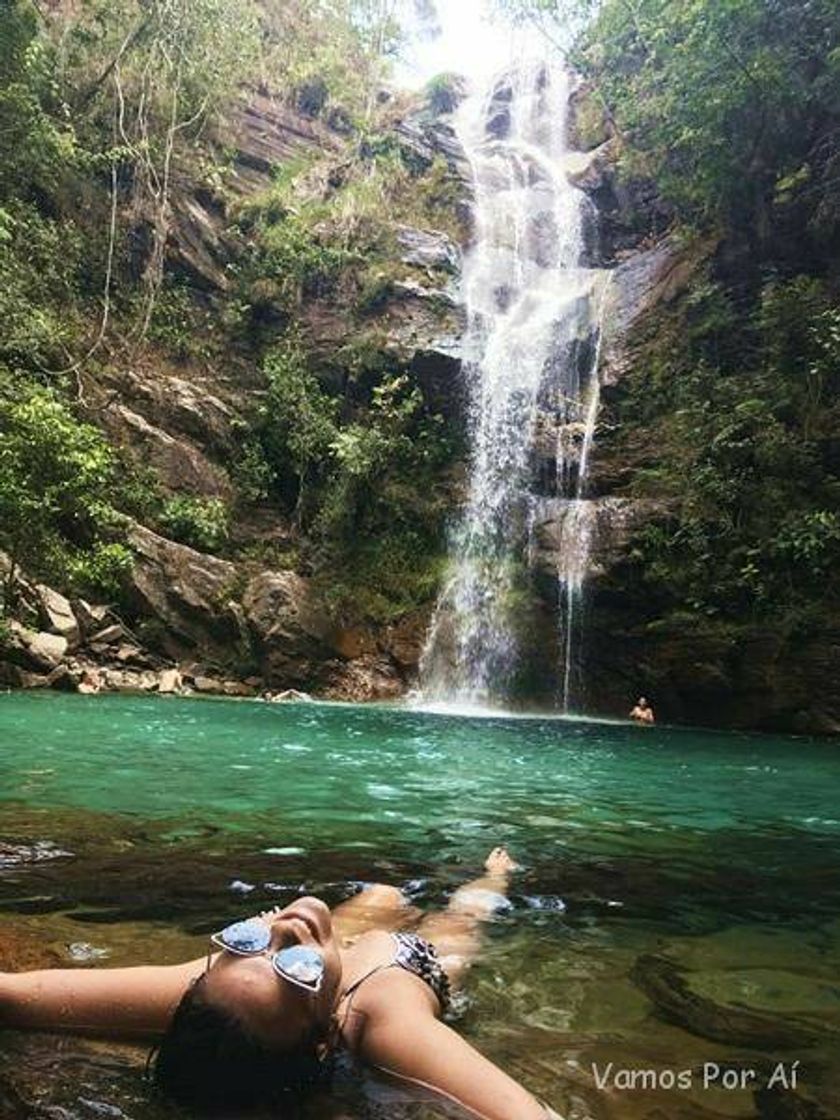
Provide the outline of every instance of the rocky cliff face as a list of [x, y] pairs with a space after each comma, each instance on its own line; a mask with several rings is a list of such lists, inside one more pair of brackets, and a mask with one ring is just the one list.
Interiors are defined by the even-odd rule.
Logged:
[[[205, 554], [135, 523], [125, 533], [135, 559], [121, 607], [73, 603], [49, 589], [37, 593], [22, 576], [21, 622], [9, 636], [2, 660], [2, 680], [13, 685], [77, 688], [87, 670], [97, 666], [104, 686], [170, 691], [171, 680], [160, 675], [177, 668], [181, 684], [202, 691], [232, 694], [297, 689], [332, 698], [363, 700], [399, 696], [411, 681], [422, 647], [427, 614], [421, 609], [381, 624], [362, 618], [344, 624], [329, 610], [307, 571], [272, 564], [271, 556], [288, 548], [294, 534], [288, 518], [272, 503], [243, 502], [235, 467], [244, 435], [255, 426], [267, 385], [258, 367], [243, 354], [174, 354], [153, 343], [135, 350], [132, 360], [110, 363], [87, 396], [88, 413], [135, 468], [166, 496], [222, 500], [233, 512], [231, 559]], [[208, 322], [221, 313], [241, 246], [231, 225], [230, 207], [266, 193], [278, 168], [307, 156], [331, 161], [339, 178], [349, 146], [357, 143], [340, 121], [329, 127], [257, 91], [229, 123], [226, 147], [234, 153], [226, 196], [182, 181], [175, 189], [167, 272], [203, 311]], [[365, 314], [364, 335], [382, 367], [407, 374], [434, 409], [458, 412], [461, 322], [457, 285], [461, 249], [446, 232], [395, 222], [389, 238], [394, 247], [381, 295]], [[390, 139], [417, 177], [434, 167], [462, 198], [457, 222], [468, 222], [468, 171], [451, 127], [427, 111], [394, 111]], [[304, 342], [318, 376], [334, 386], [345, 385], [350, 309], [339, 295], [307, 297], [299, 310]], [[43, 596], [52, 596], [67, 618], [49, 614]]]
[[[630, 375], [643, 382], [650, 340], [658, 337], [673, 306], [717, 279], [735, 287], [743, 283], [746, 265], [726, 236], [679, 238], [669, 231], [671, 217], [651, 183], [623, 182], [615, 169], [616, 140], [598, 135], [597, 142], [570, 171], [575, 182], [590, 195], [596, 214], [589, 242], [590, 260], [612, 269], [603, 325], [601, 407], [592, 458], [590, 488], [598, 508], [585, 601], [584, 676], [587, 685], [584, 711], [623, 716], [640, 693], [652, 699], [662, 719], [699, 725], [830, 733], [840, 731], [840, 692], [833, 669], [840, 651], [840, 621], [829, 616], [800, 632], [787, 624], [751, 623], [743, 618], [703, 620], [667, 601], [644, 569], [640, 535], [656, 526], [669, 526], [669, 502], [635, 498], [640, 477], [656, 475], [669, 451], [657, 442], [656, 429], [628, 418], [626, 385]], [[546, 607], [552, 610], [560, 526], [549, 518], [539, 527], [537, 560]]]

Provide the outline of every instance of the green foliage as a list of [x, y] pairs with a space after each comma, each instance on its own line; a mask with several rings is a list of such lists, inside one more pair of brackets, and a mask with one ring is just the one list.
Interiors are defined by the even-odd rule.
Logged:
[[606, 141], [608, 137], [605, 118], [604, 107], [592, 89], [584, 89], [575, 100], [574, 120], [576, 145], [585, 151], [593, 149]]
[[646, 439], [657, 448], [657, 467], [636, 473], [635, 494], [666, 501], [670, 516], [652, 522], [642, 535], [639, 556], [652, 599], [726, 619], [770, 617], [808, 609], [814, 601], [836, 593], [828, 579], [840, 563], [840, 483], [834, 454], [840, 417], [840, 310], [832, 305], [824, 285], [808, 276], [767, 282], [753, 314], [736, 334], [739, 346], [728, 348], [719, 341], [722, 334], [732, 334], [733, 311], [718, 288], [702, 285], [646, 339], [638, 364], [623, 390], [617, 417], [623, 426], [622, 439], [631, 444], [643, 425]]
[[114, 457], [99, 430], [79, 422], [53, 392], [19, 382], [13, 386], [7, 379], [0, 387], [0, 545], [10, 556], [13, 570], [22, 567], [30, 574], [64, 583], [89, 585], [102, 578], [110, 587], [127, 559], [125, 551], [108, 543], [106, 537], [116, 527], [116, 514], [110, 502], [114, 481]]
[[[776, 192], [811, 191], [810, 204], [816, 207], [831, 194], [840, 150], [837, 139], [837, 90], [840, 77], [840, 27], [835, 0], [811, 0], [806, 4], [769, 3], [765, 0], [608, 0], [596, 5], [590, 0], [506, 0], [505, 7], [542, 24], [559, 41], [573, 65], [591, 80], [624, 139], [622, 161], [627, 173], [652, 178], [688, 221], [705, 222], [727, 216], [760, 215], [762, 222]], [[573, 43], [563, 34], [571, 18], [581, 30]]]
[[268, 387], [259, 434], [261, 446], [248, 449], [246, 469], [254, 473], [258, 498], [267, 493], [280, 498], [307, 534], [307, 566], [314, 571], [324, 600], [341, 617], [391, 619], [433, 597], [442, 572], [445, 519], [451, 504], [438, 483], [456, 453], [453, 437], [440, 416], [429, 414], [420, 391], [405, 375], [394, 375], [381, 367], [381, 352], [361, 349], [346, 356], [359, 390], [369, 384], [367, 401], [345, 416], [308, 368], [300, 340], [292, 335], [268, 354], [265, 364]]
[[454, 456], [453, 439], [440, 416], [426, 412], [420, 391], [405, 375], [386, 377], [375, 387], [366, 414], [339, 432], [332, 446], [335, 470], [315, 527], [322, 547], [318, 576], [325, 588], [325, 596], [339, 615], [358, 617], [362, 614], [380, 621], [390, 620], [428, 601], [436, 592], [445, 565], [444, 520], [451, 506], [440, 486], [440, 476]]
[[336, 434], [336, 404], [323, 392], [314, 376], [308, 370], [304, 352], [298, 339], [290, 337], [268, 354], [264, 366], [268, 384], [268, 390], [263, 411], [260, 434], [264, 455], [284, 496], [292, 499], [299, 519], [305, 516], [309, 487], [324, 478], [329, 468], [330, 449]]
[[[389, 5], [376, 0], [340, 0], [326, 5], [256, 4], [251, 0], [172, 0], [139, 5], [90, 0], [80, 5], [60, 5], [40, 19], [28, 0], [13, 0], [0, 6], [0, 364], [11, 371], [0, 387], [0, 542], [28, 571], [69, 587], [115, 593], [131, 556], [117, 540], [119, 509], [203, 550], [226, 547], [230, 512], [221, 502], [189, 497], [164, 500], [153, 474], [117, 461], [96, 429], [79, 422], [64, 392], [98, 407], [97, 364], [148, 361], [147, 341], [179, 360], [226, 361], [229, 340], [265, 369], [266, 394], [254, 429], [243, 428], [232, 473], [244, 502], [274, 501], [296, 516], [289, 560], [317, 573], [338, 611], [389, 617], [434, 594], [447, 501], [436, 487], [454, 454], [451, 434], [413, 386], [388, 367], [370, 321], [358, 338], [348, 322], [348, 346], [319, 381], [300, 326], [305, 302], [331, 300], [372, 318], [397, 275], [378, 276], [393, 248], [393, 222], [449, 227], [460, 186], [441, 158], [429, 166], [396, 140], [391, 125], [402, 104], [380, 105], [376, 95], [399, 36]], [[349, 139], [341, 152], [306, 154], [279, 167], [272, 190], [243, 206], [223, 244], [239, 243], [240, 255], [226, 266], [232, 285], [208, 313], [200, 297], [170, 272], [173, 223], [185, 194], [223, 196], [235, 140], [228, 127], [230, 106], [254, 98], [256, 89], [284, 99]]]
[[245, 433], [239, 447], [239, 452], [232, 465], [232, 476], [238, 491], [246, 503], [253, 504], [258, 503], [268, 498], [275, 482], [275, 473], [266, 456], [265, 449], [258, 433]]
[[229, 530], [230, 511], [225, 502], [219, 498], [179, 495], [165, 501], [158, 519], [166, 534], [178, 541], [200, 550], [214, 552], [222, 548], [227, 541]]
[[78, 295], [77, 267], [82, 251], [80, 233], [71, 221], [60, 222], [41, 216], [33, 205], [13, 200], [0, 209], [0, 321], [4, 325], [0, 337], [0, 361], [11, 365], [41, 369], [63, 365], [70, 347], [80, 328], [78, 312], [74, 305]]
[[92, 594], [98, 596], [118, 597], [121, 591], [124, 578], [132, 566], [133, 558], [131, 552], [125, 545], [115, 542], [96, 541], [90, 548], [69, 552], [64, 563], [66, 574], [65, 579], [69, 586], [82, 594]]
[[440, 73], [429, 80], [424, 89], [424, 94], [429, 110], [435, 115], [452, 113], [457, 106], [464, 94], [464, 84], [463, 79], [460, 75], [452, 73]]
[[50, 45], [38, 35], [37, 16], [33, 6], [23, 0], [13, 0], [0, 6], [0, 200], [16, 193], [30, 198], [37, 193], [54, 190], [73, 161], [76, 144], [74, 131], [66, 115], [50, 111], [62, 108], [54, 80]]
[[261, 280], [273, 284], [275, 298], [286, 307], [292, 308], [298, 306], [304, 296], [323, 296], [329, 294], [338, 275], [354, 258], [349, 251], [322, 238], [301, 219], [289, 213], [277, 221], [268, 223], [263, 227], [257, 269]]
[[328, 123], [347, 122], [352, 127], [361, 123], [369, 116], [377, 87], [385, 75], [388, 57], [393, 55], [399, 39], [399, 30], [388, 9], [391, 5], [375, 0], [333, 0], [328, 4], [283, 3], [264, 6], [262, 14], [263, 46], [260, 75], [268, 85], [282, 90], [295, 107], [324, 118]]
[[260, 49], [260, 13], [251, 0], [169, 0], [141, 6], [93, 0], [77, 9], [59, 13], [51, 28], [61, 42], [60, 80], [69, 88], [82, 90], [89, 104], [98, 96], [110, 109], [118, 81], [123, 99], [122, 127], [133, 147], [135, 122], [142, 126], [135, 139], [153, 149], [163, 143], [167, 127], [174, 120], [183, 136], [175, 136], [176, 145], [191, 137], [190, 127], [199, 126], [216, 110], [224, 106], [251, 74]]
[[168, 283], [162, 288], [154, 305], [147, 336], [151, 340], [160, 344], [178, 360], [184, 361], [190, 358], [207, 359], [213, 355], [214, 318], [207, 310], [198, 306], [193, 292], [183, 285]]

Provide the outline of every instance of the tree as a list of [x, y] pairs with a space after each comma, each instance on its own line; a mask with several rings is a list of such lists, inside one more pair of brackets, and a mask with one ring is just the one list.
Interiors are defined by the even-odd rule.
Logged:
[[51, 391], [31, 386], [22, 391], [19, 385], [15, 392], [0, 391], [0, 544], [10, 559], [3, 590], [4, 604], [11, 602], [15, 580], [21, 568], [34, 575], [47, 578], [75, 573], [83, 579], [90, 572], [106, 580], [128, 561], [127, 550], [105, 544], [104, 536], [115, 520], [109, 498], [114, 479], [114, 456], [98, 429], [79, 422]]

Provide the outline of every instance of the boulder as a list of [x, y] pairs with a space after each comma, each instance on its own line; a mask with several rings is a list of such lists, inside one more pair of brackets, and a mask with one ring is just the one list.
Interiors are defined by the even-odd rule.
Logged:
[[33, 689], [46, 688], [48, 684], [48, 675], [33, 673], [28, 672], [15, 666], [5, 666], [15, 672], [15, 676], [8, 675], [3, 682], [12, 687], [17, 687], [27, 689]]
[[445, 120], [427, 118], [416, 114], [407, 116], [395, 126], [394, 134], [406, 165], [416, 174], [421, 174], [431, 168], [436, 158], [443, 157], [449, 173], [463, 184], [466, 189], [472, 191], [472, 179], [469, 161], [453, 127]]
[[575, 149], [590, 150], [598, 147], [615, 133], [614, 126], [599, 103], [594, 100], [592, 83], [583, 81], [579, 83], [573, 91], [569, 100], [570, 114], [568, 128], [570, 142]]
[[61, 635], [40, 631], [32, 631], [13, 619], [8, 625], [9, 639], [5, 653], [8, 660], [26, 669], [33, 669], [37, 672], [49, 671], [53, 669], [63, 660], [68, 650], [68, 640]]
[[69, 646], [73, 646], [78, 642], [80, 635], [80, 630], [78, 622], [72, 609], [70, 601], [57, 591], [45, 585], [39, 584], [36, 587], [38, 602], [40, 621], [45, 630], [63, 636], [67, 641]]
[[660, 520], [668, 513], [665, 504], [656, 500], [607, 497], [580, 501], [571, 501], [559, 498], [534, 500], [533, 567], [555, 581], [561, 566], [585, 537], [587, 543], [585, 579], [589, 580], [603, 576], [626, 561], [638, 531], [653, 520]]
[[401, 260], [405, 263], [419, 268], [442, 271], [454, 274], [459, 271], [461, 258], [460, 249], [447, 235], [438, 231], [421, 229], [400, 224], [397, 228], [397, 240], [401, 250]]
[[119, 402], [113, 402], [102, 411], [102, 423], [112, 440], [124, 448], [143, 466], [152, 466], [164, 484], [172, 491], [184, 491], [190, 494], [229, 500], [232, 495], [232, 486], [225, 472], [209, 460], [205, 454], [187, 437], [177, 436], [151, 423], [140, 413]]
[[93, 634], [101, 630], [108, 614], [108, 607], [104, 605], [92, 605], [82, 599], [76, 599], [70, 600], [73, 611], [79, 625], [82, 639], [87, 640]]
[[306, 702], [311, 702], [312, 698], [308, 693], [293, 689], [285, 689], [273, 695], [268, 694], [271, 703], [277, 703]]
[[684, 246], [669, 235], [651, 248], [632, 254], [615, 269], [606, 294], [602, 329], [603, 345], [600, 369], [602, 385], [613, 386], [632, 366], [635, 354], [628, 346], [628, 336], [633, 326], [647, 313], [659, 304], [669, 302], [684, 290], [701, 265], [714, 251], [718, 243], [717, 238], [709, 238]]
[[170, 265], [174, 272], [184, 275], [193, 286], [210, 292], [227, 290], [230, 285], [225, 263], [234, 255], [236, 247], [232, 238], [227, 235], [224, 208], [209, 195], [199, 198], [194, 195], [176, 193], [173, 199], [172, 212], [173, 232], [170, 243]]
[[[463, 310], [458, 303], [454, 285], [443, 288], [424, 285], [415, 280], [404, 279], [393, 284], [389, 298], [378, 309], [372, 324], [376, 331], [377, 343], [384, 359], [401, 367], [409, 367], [423, 381], [427, 377], [435, 382], [429, 404], [436, 409], [458, 409], [463, 389], [459, 376], [464, 324]], [[301, 309], [313, 347], [328, 368], [335, 353], [346, 342], [347, 314], [339, 306], [311, 300]]]
[[322, 663], [334, 656], [334, 626], [314, 603], [308, 583], [304, 578], [291, 571], [264, 571], [248, 583], [242, 599], [242, 604], [267, 684], [306, 685], [316, 676]]
[[176, 434], [196, 442], [199, 450], [221, 456], [228, 456], [236, 448], [236, 427], [239, 417], [239, 408], [247, 404], [246, 392], [250, 385], [241, 386], [238, 378], [236, 391], [210, 367], [198, 368], [182, 363], [172, 369], [162, 357], [157, 357], [151, 368], [140, 364], [108, 373], [106, 379], [106, 389], [151, 425], [170, 434]]
[[225, 687], [223, 682], [217, 678], [201, 675], [197, 675], [193, 681], [194, 687], [197, 692], [210, 695], [222, 695], [225, 691]]
[[115, 659], [123, 665], [139, 668], [155, 668], [155, 661], [147, 655], [138, 645], [127, 643], [120, 645], [115, 654]]
[[231, 187], [244, 193], [250, 193], [255, 189], [267, 189], [277, 165], [297, 156], [303, 151], [316, 148], [337, 149], [340, 142], [317, 121], [297, 112], [284, 101], [255, 90], [246, 104], [234, 105], [231, 120], [230, 141], [235, 153]]
[[616, 146], [614, 140], [608, 140], [592, 151], [588, 152], [570, 152], [566, 160], [565, 169], [567, 178], [571, 184], [591, 195], [596, 195], [608, 186], [608, 181], [612, 175], [615, 159]]
[[165, 669], [159, 674], [158, 683], [158, 692], [161, 694], [175, 694], [179, 692], [183, 684], [181, 674], [178, 669]]
[[400, 281], [393, 284], [393, 298], [387, 302], [379, 321], [382, 331], [382, 351], [392, 360], [413, 368], [431, 363], [445, 371], [449, 400], [457, 398], [462, 391], [459, 376], [464, 326], [463, 309], [457, 304], [454, 290], [427, 287], [415, 281]]
[[354, 627], [338, 627], [333, 633], [331, 643], [334, 650], [342, 657], [348, 660], [354, 659], [366, 654], [375, 653], [377, 648], [375, 636], [368, 630], [359, 626]]
[[325, 666], [325, 683], [321, 691], [327, 699], [360, 702], [397, 699], [404, 693], [404, 683], [391, 660], [385, 656], [365, 655], [348, 662], [335, 662], [332, 667]]
[[234, 564], [171, 541], [135, 523], [128, 532], [128, 542], [136, 555], [131, 574], [129, 593], [140, 613], [159, 619], [167, 629], [172, 644], [180, 643], [187, 649], [199, 648], [218, 653], [220, 657], [229, 656], [232, 644], [238, 639], [238, 628], [226, 605], [238, 574]]
[[381, 640], [382, 649], [405, 671], [413, 673], [417, 669], [424, 647], [429, 624], [429, 611], [419, 611], [406, 616], [387, 628]]
[[232, 680], [225, 680], [223, 683], [223, 694], [228, 697], [251, 698], [256, 694], [256, 690], [243, 682]]
[[126, 669], [106, 669], [102, 671], [102, 686], [106, 689], [135, 692], [144, 691], [152, 691], [157, 687], [158, 681], [157, 673], [149, 671], [137, 671]]
[[102, 629], [91, 635], [89, 641], [91, 645], [104, 647], [121, 642], [126, 635], [124, 627], [120, 624], [116, 623]]
[[56, 666], [44, 679], [44, 686], [59, 691], [73, 692], [77, 691], [80, 679], [80, 674], [72, 669], [67, 665], [62, 663]]

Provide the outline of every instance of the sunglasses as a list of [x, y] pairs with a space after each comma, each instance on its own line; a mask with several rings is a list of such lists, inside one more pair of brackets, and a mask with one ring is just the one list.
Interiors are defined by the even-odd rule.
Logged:
[[[279, 977], [312, 994], [319, 993], [325, 973], [325, 962], [321, 952], [309, 946], [293, 945], [273, 953], [270, 957], [272, 968]], [[251, 956], [265, 954], [271, 942], [271, 929], [263, 922], [255, 918], [231, 924], [219, 932], [211, 935], [211, 942], [223, 950], [239, 956]]]

